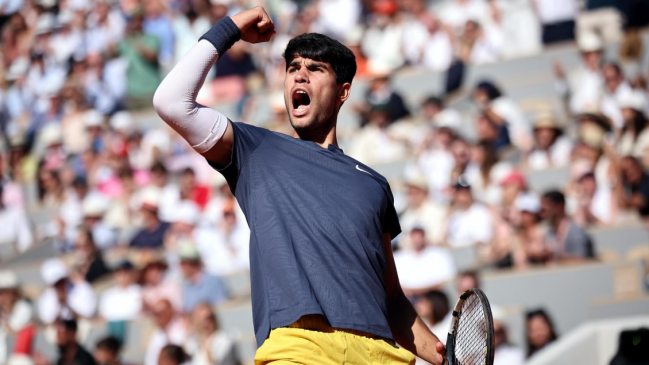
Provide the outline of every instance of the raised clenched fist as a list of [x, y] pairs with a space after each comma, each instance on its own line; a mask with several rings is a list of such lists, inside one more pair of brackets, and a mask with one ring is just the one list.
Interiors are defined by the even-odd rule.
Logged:
[[253, 8], [245, 10], [233, 16], [231, 19], [239, 29], [241, 33], [241, 39], [250, 43], [260, 43], [269, 41], [274, 34], [275, 34], [274, 25], [270, 17], [262, 7], [258, 6]]

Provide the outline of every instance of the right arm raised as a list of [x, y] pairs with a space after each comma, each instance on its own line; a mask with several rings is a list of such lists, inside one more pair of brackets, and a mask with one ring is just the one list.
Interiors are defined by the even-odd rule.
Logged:
[[196, 97], [209, 71], [219, 57], [235, 42], [240, 38], [251, 43], [267, 42], [274, 33], [274, 25], [261, 6], [240, 12], [231, 19], [227, 17], [218, 22], [178, 63], [165, 78], [157, 89], [153, 99], [154, 108], [160, 117], [187, 141], [194, 149], [208, 160], [222, 167], [229, 165], [233, 142], [233, 135], [229, 120], [223, 114], [197, 103]]

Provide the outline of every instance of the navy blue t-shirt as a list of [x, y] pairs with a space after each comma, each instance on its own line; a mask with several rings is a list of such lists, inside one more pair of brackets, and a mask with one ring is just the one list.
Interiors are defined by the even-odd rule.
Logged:
[[221, 171], [244, 212], [251, 231], [250, 246], [250, 257], [253, 319], [257, 344], [261, 346], [273, 328], [288, 326], [307, 314], [323, 314], [331, 326], [362, 331], [390, 339], [392, 335], [387, 320], [387, 299], [384, 279], [385, 259], [382, 235], [389, 232], [392, 238], [401, 232], [389, 185], [384, 177], [357, 161], [345, 155], [341, 149], [333, 145], [323, 148], [314, 143], [241, 123], [232, 123], [234, 142], [231, 163]]

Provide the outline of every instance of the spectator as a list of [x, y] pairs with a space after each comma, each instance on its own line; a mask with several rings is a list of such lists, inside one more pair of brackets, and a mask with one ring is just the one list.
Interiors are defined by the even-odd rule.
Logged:
[[149, 255], [145, 255], [144, 263], [142, 271], [142, 287], [143, 309], [150, 312], [155, 304], [161, 300], [166, 300], [173, 304], [173, 308], [177, 311], [182, 310], [182, 298], [180, 286], [173, 280], [165, 276], [168, 267], [165, 261], [158, 257], [150, 257], [155, 255], [153, 254]]
[[456, 163], [456, 157], [460, 157], [464, 159], [468, 162], [468, 153], [461, 154], [463, 156], [456, 156], [455, 151], [452, 147], [458, 145], [464, 146], [461, 149], [466, 152], [466, 143], [461, 140], [456, 140], [456, 135], [452, 128], [444, 126], [437, 129], [423, 142], [422, 150], [419, 154], [417, 162], [417, 166], [425, 175], [429, 188], [429, 194], [431, 199], [438, 203], [443, 204], [448, 201], [448, 188], [451, 183]]
[[594, 258], [594, 251], [593, 244], [588, 234], [571, 219], [566, 215], [565, 206], [565, 198], [564, 194], [558, 191], [551, 191], [544, 194], [541, 203], [541, 215], [548, 223], [550, 227], [545, 239], [552, 252], [554, 260], [563, 261], [577, 261]]
[[[445, 207], [429, 199], [428, 190], [428, 184], [424, 176], [419, 173], [414, 173], [412, 176], [406, 179], [405, 183], [407, 203], [407, 207], [404, 212], [400, 215], [400, 223], [403, 231], [408, 232], [416, 226], [420, 225], [424, 229], [431, 244], [436, 245], [440, 245], [443, 243], [445, 234], [444, 227], [444, 222], [447, 212]], [[411, 243], [407, 237], [401, 239], [400, 246], [407, 247], [411, 247]]]
[[[448, 299], [444, 291], [432, 290], [416, 297], [414, 302], [414, 306], [419, 316], [430, 329], [433, 333], [437, 334], [438, 338], [442, 343], [446, 343], [448, 330], [452, 317]], [[424, 365], [429, 363], [420, 358], [417, 358], [415, 365]]]
[[167, 169], [163, 163], [157, 162], [152, 165], [150, 170], [151, 174], [151, 185], [160, 189], [160, 195], [158, 213], [160, 220], [164, 222], [170, 222], [173, 218], [176, 206], [180, 200], [180, 192], [178, 186], [169, 182], [169, 174]]
[[453, 0], [445, 3], [443, 7], [439, 11], [439, 18], [443, 20], [444, 23], [451, 27], [454, 32], [459, 34], [469, 20], [477, 20], [479, 23], [487, 20], [489, 16], [489, 5], [487, 1], [483, 0]]
[[372, 109], [368, 116], [368, 125], [361, 129], [354, 139], [350, 150], [349, 155], [358, 160], [370, 166], [404, 160], [407, 155], [407, 149], [405, 143], [394, 139], [391, 134], [387, 126], [393, 122], [388, 111], [385, 106], [377, 107]]
[[536, 309], [538, 310], [529, 311], [526, 315], [526, 327], [528, 347], [527, 353], [527, 357], [530, 357], [557, 339], [557, 336], [550, 318], [548, 314], [542, 309]]
[[139, 195], [140, 199], [140, 213], [143, 219], [143, 226], [130, 242], [130, 246], [134, 248], [145, 249], [153, 249], [162, 247], [165, 235], [170, 226], [169, 223], [163, 222], [159, 218], [158, 214], [160, 198], [160, 190], [156, 187], [151, 186], [142, 190]]
[[523, 365], [525, 362], [525, 353], [519, 348], [509, 342], [508, 339], [507, 328], [501, 319], [497, 318], [498, 316], [494, 314], [494, 364], [499, 365]]
[[[3, 199], [0, 199], [0, 226], [5, 228], [1, 229], [0, 238], [0, 245], [9, 245], [14, 248], [10, 251], [20, 252], [20, 253], [24, 252], [32, 246], [34, 242], [34, 239], [28, 219], [25, 213], [21, 208], [13, 207], [9, 207], [5, 205]], [[0, 198], [2, 195], [4, 190], [2, 185], [0, 185]]]
[[[608, 63], [603, 67], [602, 71], [604, 82], [604, 94], [601, 101], [600, 108], [602, 113], [611, 120], [614, 127], [617, 128], [621, 128], [625, 125], [621, 110], [620, 101], [628, 99], [633, 90], [630, 84], [626, 79], [619, 65], [615, 63]], [[644, 110], [644, 99], [643, 102], [639, 110]]]
[[451, 204], [450, 213], [446, 223], [447, 243], [450, 247], [462, 247], [480, 244], [490, 244], [492, 239], [493, 231], [491, 216], [486, 207], [480, 203], [474, 201], [471, 188], [463, 179], [459, 179], [453, 189], [453, 199]]
[[195, 308], [192, 314], [193, 333], [184, 346], [192, 358], [191, 365], [235, 365], [239, 363], [234, 343], [224, 331], [220, 330], [216, 317], [210, 305], [202, 303]]
[[160, 0], [152, 0], [143, 2], [145, 13], [145, 19], [142, 25], [145, 34], [157, 37], [159, 46], [158, 51], [158, 60], [162, 66], [166, 69], [170, 67], [174, 57], [174, 35], [171, 22], [168, 17], [164, 15], [166, 3]]
[[424, 100], [421, 106], [421, 116], [426, 123], [432, 127], [437, 128], [460, 128], [462, 125], [462, 118], [459, 112], [454, 109], [446, 107], [442, 99], [432, 96], [430, 96]]
[[456, 285], [457, 291], [458, 296], [470, 289], [475, 289], [473, 288], [481, 289], [478, 273], [474, 271], [466, 271], [458, 274], [456, 281]]
[[579, 10], [577, 1], [573, 0], [535, 0], [534, 3], [537, 13], [543, 27], [542, 40], [544, 44], [550, 44], [556, 42], [571, 40], [575, 38], [575, 19]]
[[177, 345], [170, 344], [163, 347], [160, 352], [156, 365], [180, 365], [188, 363], [191, 358], [187, 355], [182, 347]]
[[551, 259], [551, 250], [546, 244], [543, 233], [540, 226], [541, 219], [540, 215], [541, 207], [540, 199], [534, 195], [530, 194], [526, 194], [517, 198], [515, 202], [516, 207], [520, 213], [520, 219], [519, 230], [514, 238], [513, 257], [515, 267], [519, 268], [523, 268], [531, 264], [545, 264]]
[[77, 259], [78, 260], [76, 270], [87, 282], [92, 283], [101, 278], [110, 272], [103, 259], [103, 255], [97, 248], [94, 242], [92, 232], [83, 226], [78, 232], [74, 247], [74, 252]]
[[503, 141], [505, 133], [509, 135], [513, 144], [520, 149], [524, 149], [531, 144], [531, 136], [529, 123], [522, 112], [513, 100], [503, 95], [500, 89], [489, 81], [481, 81], [475, 88], [473, 92], [473, 99], [476, 104], [482, 111], [485, 118], [499, 128], [499, 139]]
[[581, 53], [582, 63], [579, 67], [571, 71], [569, 75], [566, 75], [561, 64], [555, 61], [554, 70], [557, 81], [556, 88], [559, 94], [563, 96], [570, 112], [574, 114], [585, 112], [589, 105], [598, 105], [603, 93], [604, 82], [602, 74], [602, 50], [603, 46], [598, 36], [592, 33], [578, 34], [578, 46]]
[[[454, 53], [451, 38], [448, 34], [442, 27], [440, 20], [431, 16], [427, 16], [423, 22], [427, 32], [425, 42], [419, 51], [422, 65], [427, 69], [433, 71], [446, 71], [450, 66], [453, 60]], [[409, 39], [404, 41], [404, 45], [410, 41]]]
[[184, 344], [188, 337], [188, 327], [183, 317], [176, 313], [172, 307], [171, 303], [167, 300], [163, 299], [158, 302], [153, 306], [152, 311], [156, 327], [149, 339], [144, 361], [144, 365], [157, 365], [159, 357], [161, 357], [163, 348], [168, 345], [174, 344], [179, 345]]
[[202, 211], [209, 201], [211, 192], [208, 187], [197, 182], [195, 170], [187, 167], [182, 173], [179, 185], [180, 191], [180, 196], [181, 200], [188, 200], [193, 201]]
[[[33, 342], [37, 332], [37, 328], [33, 319], [34, 315], [32, 306], [29, 301], [23, 298], [20, 292], [20, 288], [17, 276], [13, 271], [0, 271], [0, 363], [5, 363], [12, 354], [17, 355], [32, 355], [33, 347]], [[8, 349], [8, 337], [13, 337], [13, 349]]]
[[585, 227], [596, 225], [606, 225], [612, 223], [617, 213], [617, 203], [614, 193], [610, 187], [598, 184], [594, 173], [588, 172], [580, 177], [571, 201], [568, 202], [574, 205], [573, 209], [575, 222], [580, 226]]
[[48, 286], [42, 293], [38, 300], [38, 311], [41, 322], [47, 325], [55, 323], [58, 319], [69, 320], [77, 318], [91, 318], [95, 313], [97, 302], [97, 298], [90, 284], [81, 278], [77, 277], [69, 277], [67, 267], [58, 259], [52, 258], [45, 261], [41, 268], [41, 274], [43, 279]]
[[[398, 5], [396, 0], [380, 0], [372, 3], [372, 8], [373, 12], [370, 16], [368, 27], [365, 33], [362, 45], [362, 50], [368, 59], [368, 67], [370, 72], [375, 73], [390, 73], [401, 67], [405, 62], [402, 50], [403, 29], [398, 22], [397, 13]], [[377, 44], [382, 44], [382, 47], [376, 47]]]
[[101, 294], [99, 305], [99, 315], [108, 322], [108, 326], [109, 334], [124, 343], [126, 331], [126, 326], [129, 321], [136, 320], [142, 309], [142, 300], [141, 287], [135, 283], [135, 273], [134, 268], [131, 262], [124, 260], [113, 271], [113, 277], [116, 285], [109, 288]]
[[503, 39], [501, 30], [498, 24], [494, 24], [486, 29], [481, 23], [469, 19], [465, 24], [463, 33], [455, 40], [457, 57], [463, 64], [468, 64], [479, 65], [496, 62], [500, 57]]
[[643, 220], [646, 220], [649, 215], [649, 176], [644, 170], [639, 160], [631, 156], [627, 156], [621, 159], [621, 180], [623, 185], [616, 187], [616, 194], [619, 206], [625, 209], [635, 209]]
[[99, 250], [104, 250], [112, 247], [117, 244], [117, 231], [107, 225], [103, 218], [107, 208], [106, 198], [98, 193], [91, 193], [86, 196], [82, 202], [83, 220], [83, 224], [92, 234], [93, 241]]
[[95, 359], [82, 345], [77, 342], [77, 322], [73, 319], [57, 320], [56, 330], [57, 336], [57, 343], [59, 350], [59, 358], [56, 365], [96, 365]]
[[[250, 231], [246, 224], [242, 222], [246, 218], [239, 218], [235, 210], [236, 201], [232, 198], [224, 201], [221, 214], [222, 216], [218, 223], [217, 229], [214, 231], [216, 240], [212, 242], [210, 246], [201, 247], [200, 251], [209, 256], [203, 258], [206, 269], [209, 273], [220, 276], [249, 270], [250, 265], [249, 260], [249, 251]], [[208, 242], [204, 238], [202, 242]]]
[[506, 176], [511, 172], [512, 168], [511, 163], [504, 161], [499, 161], [496, 148], [493, 144], [486, 141], [481, 141], [472, 147], [471, 156], [471, 169], [468, 169], [465, 175], [468, 181], [470, 181], [472, 189], [476, 199], [490, 205], [498, 205], [501, 203], [502, 195], [501, 183]]
[[550, 168], [556, 168], [565, 167], [569, 164], [572, 147], [572, 142], [568, 137], [564, 136], [562, 127], [558, 124], [554, 113], [548, 112], [538, 114], [536, 118], [534, 126], [534, 144], [532, 148], [528, 153], [523, 163], [525, 167], [531, 170], [542, 170]]
[[429, 246], [426, 237], [426, 232], [422, 226], [415, 226], [409, 231], [410, 241], [410, 246], [399, 250], [394, 254], [395, 264], [404, 293], [408, 296], [422, 294], [440, 286], [454, 278], [456, 274], [455, 264], [451, 255], [446, 249], [438, 247]]
[[126, 59], [128, 65], [126, 77], [127, 82], [126, 93], [127, 98], [126, 102], [129, 109], [136, 109], [151, 106], [153, 94], [160, 82], [158, 55], [161, 49], [160, 41], [156, 37], [144, 33], [142, 27], [144, 15], [141, 9], [135, 9], [128, 20], [126, 30], [125, 37], [118, 43], [117, 48], [120, 55]]
[[98, 342], [95, 348], [94, 357], [97, 365], [122, 365], [122, 362], [120, 360], [120, 355], [121, 343], [117, 338], [109, 336], [102, 339]]
[[646, 97], [642, 91], [630, 91], [627, 95], [622, 97], [619, 101], [619, 105], [623, 123], [621, 130], [621, 136], [617, 144], [617, 153], [622, 156], [631, 155], [639, 159], [643, 158], [649, 145], [649, 131], [647, 118], [644, 112], [646, 109]]
[[217, 276], [205, 272], [202, 267], [199, 251], [189, 242], [183, 242], [179, 244], [178, 253], [181, 262], [180, 265], [184, 280], [182, 285], [183, 311], [186, 313], [193, 311], [199, 303], [219, 304], [227, 299], [227, 290], [222, 280]]
[[375, 76], [370, 82], [367, 90], [365, 94], [365, 99], [363, 104], [355, 106], [356, 111], [360, 114], [362, 121], [360, 126], [365, 126], [369, 121], [371, 112], [378, 110], [387, 111], [388, 115], [388, 124], [410, 115], [410, 113], [401, 95], [392, 86], [387, 74]]

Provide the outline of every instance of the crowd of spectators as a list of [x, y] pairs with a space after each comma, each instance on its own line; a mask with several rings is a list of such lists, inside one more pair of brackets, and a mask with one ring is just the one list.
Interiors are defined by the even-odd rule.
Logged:
[[[476, 275], [460, 274], [450, 250], [477, 249], [481, 268], [521, 268], [594, 260], [597, 255], [586, 230], [637, 216], [644, 225], [649, 214], [649, 97], [645, 70], [641, 69], [642, 37], [638, 28], [649, 23], [647, 2], [607, 0], [459, 0], [437, 1], [409, 0], [0, 0], [0, 261], [50, 243], [61, 256], [44, 261], [40, 269], [45, 288], [31, 293], [12, 271], [0, 271], [0, 364], [120, 364], [120, 347], [127, 341], [129, 324], [147, 317], [155, 328], [146, 342], [145, 364], [238, 364], [233, 338], [221, 330], [214, 310], [232, 297], [224, 277], [247, 272], [249, 228], [225, 180], [169, 128], [151, 114], [152, 95], [165, 74], [217, 20], [250, 6], [263, 4], [276, 22], [277, 33], [268, 45], [235, 44], [211, 72], [197, 99], [204, 105], [228, 105], [234, 119], [250, 122], [261, 99], [268, 100], [269, 114], [259, 124], [279, 132], [291, 133], [281, 92], [285, 69], [282, 53], [289, 38], [305, 32], [321, 32], [340, 40], [357, 55], [358, 77], [369, 85], [361, 102], [343, 108], [358, 122], [353, 131], [340, 137], [346, 153], [371, 166], [400, 162], [405, 166], [402, 179], [391, 182], [403, 232], [394, 242], [396, 267], [404, 289], [423, 319], [443, 338], [449, 323], [449, 299], [440, 289], [455, 279], [459, 290], [479, 286]], [[494, 79], [464, 86], [465, 68], [535, 53], [554, 42], [575, 42], [582, 60], [578, 68], [566, 70], [559, 62], [554, 65], [556, 95], [562, 99], [563, 109], [525, 112]], [[522, 351], [509, 343], [505, 326], [496, 321], [497, 365], [518, 364], [556, 338], [549, 316], [541, 310], [527, 315], [529, 351]], [[390, 76], [403, 70], [446, 74], [446, 94], [429, 96], [414, 106], [408, 94], [395, 88]], [[531, 189], [526, 173], [559, 168], [569, 169], [568, 183], [558, 190], [538, 192]], [[89, 350], [80, 344], [96, 320], [103, 321], [108, 335]], [[461, 87], [470, 90], [471, 110], [454, 109], [451, 93]], [[32, 343], [38, 335], [60, 350], [59, 358], [44, 357]], [[619, 58], [604, 60], [604, 48], [619, 43]]]

